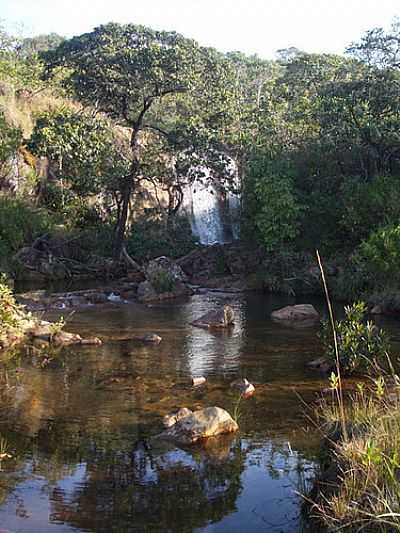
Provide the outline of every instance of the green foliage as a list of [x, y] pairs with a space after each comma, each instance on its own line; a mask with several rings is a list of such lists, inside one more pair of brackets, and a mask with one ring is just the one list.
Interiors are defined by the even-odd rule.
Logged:
[[23, 246], [32, 242], [34, 238], [48, 231], [52, 227], [52, 222], [47, 213], [43, 210], [35, 208], [22, 200], [0, 197], [0, 264], [7, 265], [17, 251]]
[[9, 165], [9, 160], [16, 155], [18, 149], [22, 141], [22, 133], [20, 129], [9, 125], [6, 120], [3, 112], [0, 111], [0, 179], [7, 174]]
[[369, 279], [373, 282], [374, 286], [382, 288], [386, 287], [397, 288], [400, 282], [400, 273], [399, 269], [400, 259], [400, 225], [393, 225], [379, 229], [371, 234], [369, 238], [360, 245], [359, 250], [358, 259], [359, 263], [363, 265], [365, 270], [368, 274]]
[[255, 193], [259, 202], [259, 207], [255, 216], [255, 223], [260, 233], [261, 240], [266, 250], [270, 251], [279, 249], [293, 242], [299, 230], [299, 218], [302, 210], [296, 198], [293, 188], [292, 181], [288, 178], [282, 177], [271, 176], [258, 179], [255, 184]]
[[341, 224], [346, 232], [346, 237], [349, 245], [353, 244], [357, 244], [362, 240], [366, 239], [375, 228], [381, 226], [386, 226], [400, 220], [400, 181], [398, 177], [393, 176], [379, 176], [371, 182], [361, 182], [355, 179], [346, 180], [341, 191], [344, 200], [344, 210]]
[[65, 38], [53, 32], [49, 34], [42, 34], [29, 38], [25, 38], [19, 43], [18, 50], [19, 55], [24, 58], [36, 55], [36, 54], [57, 48], [65, 39]]
[[17, 325], [18, 319], [18, 313], [19, 307], [16, 303], [11, 290], [1, 279], [0, 284], [0, 337], [4, 330]]
[[169, 223], [164, 219], [156, 215], [149, 214], [141, 217], [134, 221], [132, 228], [127, 240], [127, 252], [138, 261], [147, 261], [153, 258], [165, 255], [172, 258], [177, 258], [187, 254], [195, 248], [195, 240], [192, 234], [189, 222], [186, 217], [177, 217]]
[[174, 291], [173, 290], [175, 286], [175, 281], [173, 277], [167, 272], [162, 270], [159, 270], [152, 275], [150, 280], [151, 284], [154, 288], [158, 294]]
[[28, 145], [34, 154], [48, 157], [55, 165], [57, 176], [67, 182], [75, 192], [81, 195], [97, 192], [107, 187], [104, 182], [109, 180], [113, 162], [112, 156], [114, 151], [112, 132], [109, 125], [105, 121], [93, 117], [86, 113], [78, 112], [70, 108], [62, 108], [55, 111], [46, 112], [38, 117], [35, 127]]
[[12, 291], [6, 283], [3, 276], [0, 276], [0, 349], [7, 344], [7, 338], [10, 334], [17, 338], [20, 332], [21, 334], [31, 318], [30, 315], [24, 312], [23, 308], [15, 301]]
[[[387, 360], [389, 348], [389, 343], [388, 338], [384, 331], [379, 329], [371, 321], [365, 321], [365, 316], [367, 312], [367, 305], [361, 301], [350, 306], [345, 307], [345, 318], [335, 323], [338, 344], [339, 360], [341, 366], [341, 370], [346, 374], [361, 373], [374, 373], [378, 371], [381, 364]], [[324, 323], [321, 336], [324, 346], [325, 354], [334, 364], [336, 360], [336, 356], [331, 327], [328, 323]]]
[[[349, 430], [348, 438], [341, 438], [335, 443], [334, 452], [329, 454], [327, 466], [338, 471], [338, 483], [333, 494], [329, 491], [323, 492], [315, 508], [316, 514], [324, 524], [322, 528], [331, 531], [342, 529], [347, 530], [349, 525], [360, 523], [369, 531], [398, 531], [400, 524], [399, 504], [400, 488], [399, 472], [400, 466], [399, 456], [400, 434], [399, 397], [399, 379], [397, 375], [385, 376], [381, 375], [373, 381], [372, 387], [364, 383], [358, 383], [356, 392], [351, 394], [344, 407], [346, 424]], [[329, 438], [338, 424], [339, 416], [336, 399], [324, 396], [319, 403], [316, 413], [321, 424], [331, 428]]]

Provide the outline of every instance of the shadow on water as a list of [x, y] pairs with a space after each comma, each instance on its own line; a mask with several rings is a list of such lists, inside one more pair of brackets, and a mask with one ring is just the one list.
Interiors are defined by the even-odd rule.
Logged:
[[[307, 424], [298, 395], [310, 402], [326, 384], [305, 368], [305, 363], [319, 355], [320, 348], [315, 328], [293, 329], [271, 322], [270, 311], [290, 302], [287, 298], [209, 293], [193, 297], [190, 301], [151, 306], [125, 305], [82, 310], [70, 317], [68, 330], [107, 338], [102, 346], [67, 349], [45, 369], [37, 368], [25, 359], [17, 360], [0, 374], [3, 401], [0, 413], [0, 434], [6, 438], [13, 458], [0, 466], [0, 526], [10, 531], [37, 533], [84, 531], [103, 532], [198, 532], [294, 532], [307, 530], [300, 517], [300, 492], [305, 492], [315, 471], [319, 437]], [[204, 447], [180, 449], [152, 439], [161, 429], [161, 416], [183, 406], [191, 408], [218, 405], [234, 413], [237, 396], [229, 387], [230, 380], [244, 375], [257, 386], [255, 396], [239, 404], [241, 433], [212, 440]], [[190, 327], [191, 320], [223, 303], [234, 306], [238, 320], [231, 331], [214, 333]], [[115, 340], [119, 337], [150, 331], [161, 335], [163, 340], [158, 346]], [[194, 390], [190, 385], [191, 377], [200, 375], [208, 377], [206, 386]]]

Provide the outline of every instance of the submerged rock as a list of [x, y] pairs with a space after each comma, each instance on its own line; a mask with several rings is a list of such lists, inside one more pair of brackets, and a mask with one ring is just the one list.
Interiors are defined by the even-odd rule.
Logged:
[[320, 357], [307, 363], [307, 365], [309, 368], [323, 372], [328, 372], [333, 369], [335, 365], [334, 363], [323, 356]]
[[193, 377], [192, 380], [192, 386], [196, 387], [202, 385], [206, 383], [206, 379], [204, 376], [200, 376], [198, 377]]
[[376, 314], [376, 315], [380, 314], [384, 314], [385, 310], [382, 305], [376, 305], [370, 310], [371, 314]]
[[61, 330], [58, 326], [50, 322], [42, 321], [29, 330], [29, 335], [34, 341], [37, 346], [40, 343], [45, 343], [46, 346], [50, 343], [56, 346], [65, 346], [77, 344], [88, 345], [101, 345], [102, 341], [96, 337], [82, 338], [80, 335]]
[[317, 322], [320, 318], [319, 314], [314, 307], [310, 304], [297, 304], [299, 305], [287, 306], [272, 312], [271, 317], [276, 320], [289, 321], [298, 321]]
[[255, 391], [255, 389], [254, 385], [249, 382], [246, 378], [242, 378], [234, 381], [230, 384], [230, 387], [235, 389], [239, 391], [242, 395], [245, 398], [249, 397], [253, 395]]
[[162, 341], [162, 337], [154, 333], [147, 333], [149, 334], [140, 335], [132, 337], [132, 340], [135, 340], [141, 342], [149, 343], [158, 344]]
[[194, 326], [204, 328], [225, 328], [234, 325], [234, 313], [233, 309], [229, 305], [225, 305], [222, 309], [211, 311], [205, 314], [198, 319], [191, 323]]
[[239, 429], [238, 425], [232, 418], [227, 411], [218, 407], [210, 407], [193, 412], [176, 420], [168, 429], [159, 435], [160, 438], [171, 440], [178, 444], [186, 445], [195, 443], [198, 441], [222, 434], [235, 432]]

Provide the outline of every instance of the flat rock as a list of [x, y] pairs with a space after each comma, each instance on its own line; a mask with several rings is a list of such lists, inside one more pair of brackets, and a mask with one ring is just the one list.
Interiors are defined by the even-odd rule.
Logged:
[[323, 372], [329, 372], [334, 367], [334, 363], [330, 361], [326, 358], [326, 357], [322, 356], [320, 357], [307, 363], [307, 365], [309, 368]]
[[148, 333], [148, 334], [133, 336], [132, 339], [140, 342], [158, 344], [162, 341], [162, 337], [154, 333]]
[[253, 384], [249, 382], [246, 378], [241, 378], [231, 382], [230, 387], [239, 391], [244, 398], [247, 398], [253, 395], [255, 391], [255, 388]]
[[314, 307], [310, 304], [297, 304], [299, 305], [287, 306], [272, 312], [271, 317], [276, 320], [289, 321], [306, 321], [315, 322], [319, 320], [320, 316]]
[[204, 328], [225, 328], [234, 325], [234, 313], [233, 309], [229, 305], [225, 305], [220, 309], [211, 311], [205, 314], [198, 319], [191, 323], [194, 326]]
[[178, 444], [186, 445], [195, 443], [204, 439], [227, 433], [236, 432], [239, 428], [238, 424], [234, 421], [227, 411], [221, 408], [214, 406], [192, 412], [181, 418], [174, 423], [169, 428], [159, 435], [160, 438], [173, 441]]

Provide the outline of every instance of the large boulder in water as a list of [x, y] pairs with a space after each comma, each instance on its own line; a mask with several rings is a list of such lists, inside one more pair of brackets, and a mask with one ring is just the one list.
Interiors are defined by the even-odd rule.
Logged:
[[211, 311], [205, 314], [196, 320], [191, 323], [194, 326], [208, 329], [209, 328], [225, 328], [234, 325], [234, 312], [232, 308], [228, 305], [224, 305], [222, 309]]
[[192, 444], [207, 438], [223, 434], [235, 432], [239, 429], [238, 425], [232, 418], [227, 411], [218, 407], [210, 407], [192, 412], [187, 409], [179, 411], [175, 417], [176, 422], [174, 423], [174, 418], [170, 417], [169, 423], [173, 424], [165, 431], [161, 433], [160, 438], [171, 440], [175, 443], [185, 445]]
[[271, 317], [276, 320], [291, 322], [303, 321], [308, 322], [317, 322], [320, 318], [319, 314], [314, 307], [310, 304], [300, 304], [292, 306], [287, 306], [278, 310], [272, 312]]
[[180, 297], [185, 297], [193, 294], [193, 291], [186, 285], [180, 282], [174, 282], [172, 286], [165, 288], [168, 290], [164, 290], [161, 286], [154, 287], [150, 281], [147, 280], [139, 284], [137, 292], [137, 298], [139, 302], [145, 303], [168, 300]]

